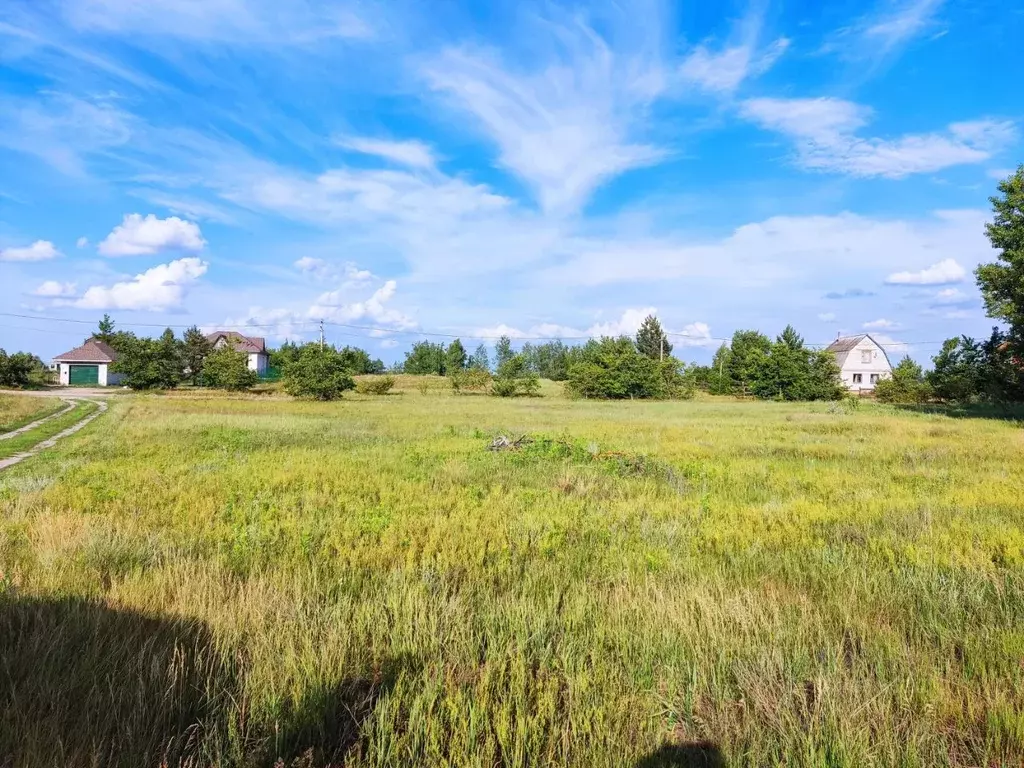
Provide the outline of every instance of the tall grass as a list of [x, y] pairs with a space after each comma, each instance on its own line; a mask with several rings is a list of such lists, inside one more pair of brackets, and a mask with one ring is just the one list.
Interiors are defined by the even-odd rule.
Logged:
[[[829, 412], [828, 406], [734, 402], [636, 403], [569, 402], [551, 397], [517, 402], [410, 390], [400, 380], [397, 395], [320, 404], [253, 398], [130, 397], [111, 402], [109, 414], [53, 450], [0, 476], [0, 752], [13, 766], [73, 765], [307, 765], [656, 765], [660, 758], [760, 766], [1019, 765], [1024, 758], [1024, 504], [1024, 433], [1014, 423], [911, 414], [867, 404], [853, 413]], [[625, 474], [573, 451], [487, 451], [497, 433], [549, 435], [595, 452], [645, 457]]]
[[17, 395], [5, 395], [0, 392], [0, 434], [14, 430], [58, 411], [64, 406], [64, 402], [55, 397], [33, 397]]

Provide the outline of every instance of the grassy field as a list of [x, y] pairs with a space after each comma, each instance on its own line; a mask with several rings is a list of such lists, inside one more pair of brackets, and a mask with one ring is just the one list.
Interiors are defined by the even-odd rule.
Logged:
[[[850, 412], [827, 404], [569, 402], [556, 397], [511, 401], [409, 388], [400, 394], [317, 405], [267, 397], [116, 397], [106, 415], [50, 451], [0, 475], [0, 766], [197, 766], [405, 766], [1020, 766], [1024, 756], [1024, 430], [1015, 422], [910, 414], [867, 404]], [[552, 437], [507, 453], [487, 450], [498, 433]]]
[[65, 404], [57, 398], [41, 398], [16, 395], [7, 395], [0, 392], [0, 434], [22, 427], [34, 421], [45, 417], [61, 409]]

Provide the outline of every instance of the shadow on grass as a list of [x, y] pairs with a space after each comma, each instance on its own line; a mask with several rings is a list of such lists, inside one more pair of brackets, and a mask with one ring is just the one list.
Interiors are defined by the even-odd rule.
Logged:
[[242, 685], [240, 654], [226, 653], [203, 622], [191, 619], [156, 617], [80, 599], [41, 600], [0, 597], [0, 767], [13, 768], [36, 766], [172, 766], [222, 764], [315, 766], [340, 764], [359, 743], [364, 723], [372, 714], [379, 698], [391, 688], [405, 665], [396, 663], [306, 693], [298, 702], [284, 709], [273, 724], [253, 724]]
[[965, 418], [988, 419], [1010, 421], [1024, 421], [1024, 404], [995, 405], [991, 404], [965, 404], [961, 405], [951, 404], [942, 405], [936, 404], [908, 405], [893, 405], [897, 410], [914, 413], [942, 415], [952, 418]]
[[726, 763], [720, 749], [711, 742], [699, 741], [680, 744], [667, 744], [642, 758], [636, 763], [635, 768], [726, 768]]

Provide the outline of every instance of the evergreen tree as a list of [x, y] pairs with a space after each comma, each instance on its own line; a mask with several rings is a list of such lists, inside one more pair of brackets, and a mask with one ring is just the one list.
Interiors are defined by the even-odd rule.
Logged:
[[115, 323], [109, 315], [105, 313], [99, 323], [96, 331], [92, 337], [109, 345], [113, 343], [115, 339]]
[[480, 343], [469, 360], [469, 368], [479, 370], [489, 371], [490, 365], [488, 350], [486, 344]]
[[445, 370], [448, 375], [465, 369], [467, 365], [467, 353], [460, 339], [457, 338], [449, 344], [445, 353]]
[[636, 345], [640, 353], [654, 360], [660, 360], [670, 355], [673, 347], [669, 342], [658, 319], [652, 315], [648, 315], [640, 326], [636, 336]]
[[990, 198], [994, 214], [993, 222], [986, 224], [986, 234], [993, 247], [999, 251], [996, 261], [978, 267], [975, 274], [989, 317], [1005, 322], [1009, 328], [1009, 343], [1018, 358], [1024, 362], [1024, 165], [1019, 165], [1016, 172], [998, 184], [999, 195]]
[[202, 375], [205, 358], [212, 350], [211, 344], [197, 326], [192, 326], [185, 331], [183, 338], [182, 356], [183, 372], [191, 383], [198, 386], [202, 384]]
[[506, 335], [502, 335], [497, 342], [495, 346], [495, 370], [499, 369], [503, 363], [511, 359], [514, 354], [511, 343], [511, 339]]

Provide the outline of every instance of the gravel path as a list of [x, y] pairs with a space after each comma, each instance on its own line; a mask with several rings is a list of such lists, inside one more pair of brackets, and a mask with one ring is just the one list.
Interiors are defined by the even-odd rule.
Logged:
[[[5, 459], [0, 460], [0, 470], [5, 469], [37, 454], [43, 450], [52, 447], [62, 438], [72, 435], [103, 414], [108, 409], [105, 401], [88, 401], [96, 403], [98, 409], [89, 414], [75, 424], [59, 433], [39, 443], [28, 450]], [[72, 408], [83, 401], [70, 401]]]

